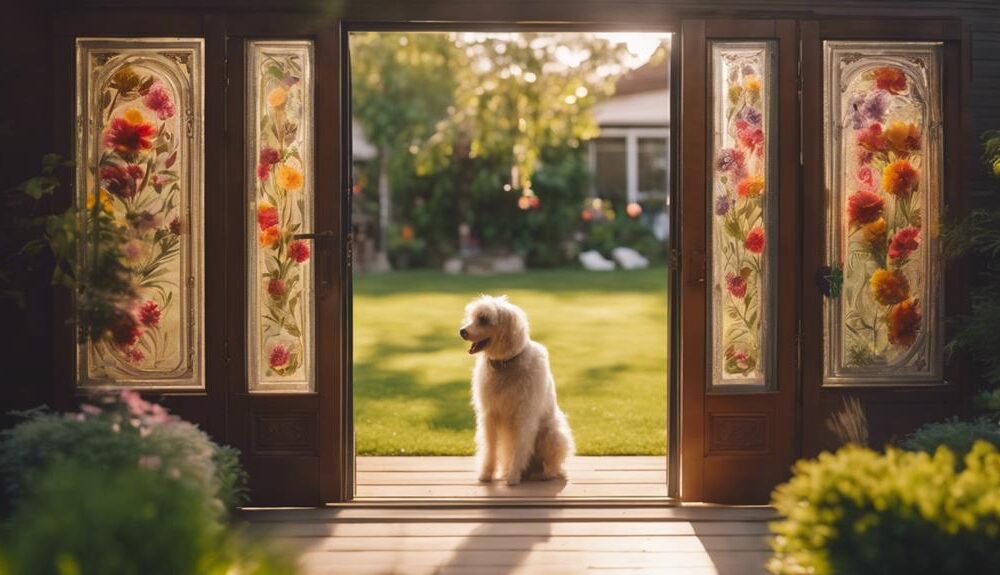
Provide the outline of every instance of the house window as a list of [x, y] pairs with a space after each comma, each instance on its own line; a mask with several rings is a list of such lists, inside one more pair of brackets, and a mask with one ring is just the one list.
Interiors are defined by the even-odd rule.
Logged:
[[668, 160], [667, 142], [665, 138], [654, 138], [642, 137], [637, 139], [638, 189], [639, 199], [653, 199], [666, 198], [668, 172], [667, 170]]
[[627, 168], [628, 164], [627, 143], [626, 138], [601, 138], [594, 141], [595, 195], [603, 199], [611, 200], [615, 206], [628, 199], [628, 185]]

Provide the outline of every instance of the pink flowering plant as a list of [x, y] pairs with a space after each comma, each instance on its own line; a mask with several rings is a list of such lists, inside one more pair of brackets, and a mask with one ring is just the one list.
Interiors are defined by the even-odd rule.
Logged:
[[39, 410], [24, 413], [26, 421], [0, 434], [0, 478], [8, 495], [15, 498], [30, 488], [36, 477], [58, 462], [73, 462], [109, 470], [144, 469], [190, 485], [214, 500], [220, 508], [232, 508], [242, 503], [245, 496], [245, 475], [239, 464], [237, 450], [216, 444], [196, 426], [168, 413], [162, 406], [145, 401], [136, 391], [123, 390], [96, 394], [89, 403], [82, 403], [79, 412], [60, 414]]

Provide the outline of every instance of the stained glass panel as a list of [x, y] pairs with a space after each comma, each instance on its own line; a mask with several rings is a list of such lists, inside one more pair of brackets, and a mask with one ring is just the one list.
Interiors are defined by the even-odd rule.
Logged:
[[249, 43], [249, 79], [248, 158], [251, 208], [248, 220], [250, 265], [249, 356], [250, 387], [252, 391], [310, 391], [314, 389], [312, 343], [313, 278], [311, 241], [294, 235], [312, 231], [312, 43], [305, 41], [257, 41]]
[[[201, 265], [202, 147], [202, 40], [192, 39], [81, 39], [77, 41], [77, 203], [84, 240], [79, 243], [83, 266], [101, 265], [102, 248], [111, 248], [134, 295], [116, 306], [104, 335], [80, 345], [78, 356], [78, 384], [161, 387], [202, 387], [202, 269]], [[92, 233], [102, 220], [114, 231], [120, 246], [107, 246]]]
[[777, 205], [773, 198], [771, 159], [773, 130], [773, 43], [763, 42], [713, 42], [711, 49], [711, 69], [712, 85], [710, 193], [709, 218], [710, 226], [711, 336], [710, 357], [713, 387], [732, 385], [765, 385], [773, 347], [771, 332], [773, 308], [773, 219]]
[[939, 45], [931, 43], [869, 42], [826, 42], [825, 47], [825, 75], [827, 182], [831, 195], [828, 205], [828, 264], [843, 281], [838, 294], [828, 300], [826, 318], [826, 380], [939, 379], [940, 355], [937, 324], [940, 299], [937, 224], [941, 199], [940, 96]]

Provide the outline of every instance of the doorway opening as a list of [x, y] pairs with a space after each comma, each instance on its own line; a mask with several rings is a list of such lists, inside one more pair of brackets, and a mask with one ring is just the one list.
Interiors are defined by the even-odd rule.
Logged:
[[[417, 499], [513, 501], [667, 499], [669, 461], [677, 457], [670, 424], [670, 259], [672, 235], [671, 35], [665, 33], [401, 31], [357, 31], [347, 34], [351, 171], [351, 329], [350, 418], [354, 443], [354, 499], [409, 500]], [[476, 416], [470, 401], [474, 359], [458, 333], [466, 304], [481, 294], [505, 295], [528, 315], [531, 338], [547, 347], [560, 409], [567, 413], [577, 452], [566, 463], [567, 480], [525, 481], [515, 486], [477, 480]]]

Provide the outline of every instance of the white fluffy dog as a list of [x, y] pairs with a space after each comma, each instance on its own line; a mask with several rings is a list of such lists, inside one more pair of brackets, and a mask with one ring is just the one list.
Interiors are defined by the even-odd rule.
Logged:
[[472, 342], [469, 354], [483, 353], [477, 359], [472, 376], [472, 394], [477, 420], [476, 443], [481, 466], [479, 480], [485, 482], [491, 481], [498, 470], [508, 485], [518, 485], [523, 476], [546, 480], [565, 476], [563, 462], [575, 449], [571, 432], [565, 415], [557, 405], [554, 379], [550, 371], [547, 348], [530, 339], [527, 317], [523, 310], [507, 301], [506, 297], [493, 297], [484, 295], [468, 304], [464, 326], [458, 332], [464, 340]]

